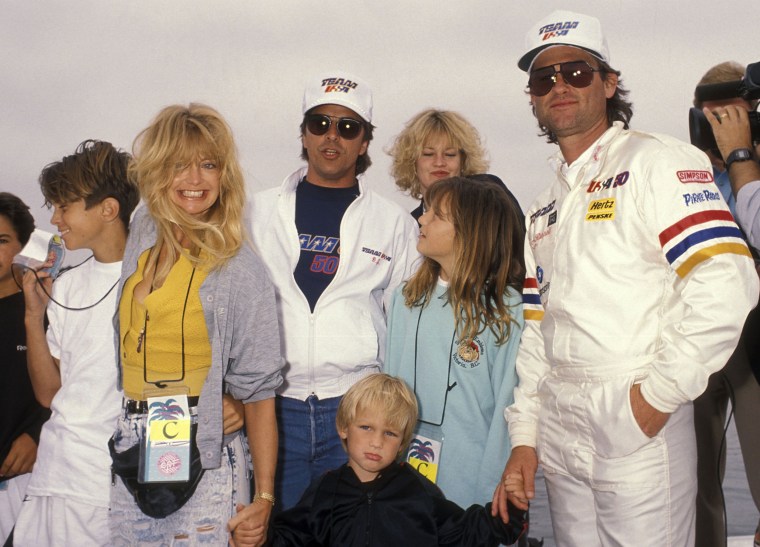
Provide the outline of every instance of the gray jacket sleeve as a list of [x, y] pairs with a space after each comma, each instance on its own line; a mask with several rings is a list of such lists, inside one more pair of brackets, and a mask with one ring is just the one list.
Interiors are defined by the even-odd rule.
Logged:
[[736, 197], [736, 210], [737, 220], [747, 236], [749, 242], [751, 246], [760, 251], [760, 180], [749, 183], [742, 187]]
[[276, 388], [283, 382], [281, 370], [283, 365], [274, 289], [263, 263], [249, 248], [245, 247], [240, 251], [237, 263], [232, 265], [228, 306], [229, 314], [224, 324], [224, 348], [228, 351], [223, 355], [224, 377], [226, 389], [232, 396], [244, 402], [252, 402], [274, 397]]

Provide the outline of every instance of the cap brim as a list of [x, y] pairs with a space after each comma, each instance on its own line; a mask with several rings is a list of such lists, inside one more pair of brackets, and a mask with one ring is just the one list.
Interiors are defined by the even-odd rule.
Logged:
[[587, 48], [580, 46], [576, 44], [555, 42], [555, 43], [548, 44], [537, 47], [524, 54], [518, 61], [518, 68], [525, 72], [529, 71], [535, 58], [544, 50], [559, 46], [573, 47], [587, 52], [596, 58], [605, 63], [603, 56], [597, 52]]
[[542, 51], [549, 46], [541, 46], [531, 50], [522, 56], [518, 61], [518, 68], [525, 72], [528, 72], [534, 58]]
[[303, 113], [304, 116], [309, 114], [314, 108], [325, 105], [335, 105], [344, 107], [352, 111], [357, 117], [361, 118], [364, 122], [371, 123], [371, 121], [366, 115], [362, 113], [354, 103], [350, 103], [346, 101], [325, 100], [323, 101], [316, 101], [311, 104]]

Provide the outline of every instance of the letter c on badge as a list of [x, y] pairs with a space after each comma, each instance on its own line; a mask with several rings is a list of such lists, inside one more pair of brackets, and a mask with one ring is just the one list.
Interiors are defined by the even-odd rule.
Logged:
[[164, 436], [168, 439], [172, 439], [178, 436], [178, 432], [175, 431], [173, 435], [170, 435], [167, 430], [170, 424], [171, 425], [177, 426], [177, 422], [175, 421], [170, 421], [165, 424], [163, 428], [163, 432]]

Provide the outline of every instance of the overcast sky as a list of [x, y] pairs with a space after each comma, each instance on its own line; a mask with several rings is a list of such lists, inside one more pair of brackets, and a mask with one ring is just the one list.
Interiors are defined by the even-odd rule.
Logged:
[[31, 206], [40, 227], [51, 230], [36, 179], [43, 166], [70, 153], [86, 138], [103, 139], [130, 151], [133, 138], [163, 106], [174, 103], [205, 102], [221, 111], [233, 128], [250, 193], [276, 185], [300, 164], [298, 134], [303, 83], [308, 76], [338, 67], [350, 71], [370, 82], [375, 96], [374, 123], [377, 127], [370, 151], [374, 164], [367, 173], [370, 185], [411, 209], [415, 204], [396, 191], [389, 174], [390, 160], [385, 151], [405, 122], [424, 107], [458, 110], [478, 128], [491, 155], [491, 171], [505, 180], [525, 208], [552, 177], [545, 160], [555, 149], [540, 139], [524, 93], [526, 77], [515, 65], [523, 52], [525, 31], [556, 8], [596, 15], [601, 21], [610, 46], [612, 66], [620, 70], [634, 102], [633, 128], [669, 133], [688, 141], [687, 114], [696, 82], [708, 67], [731, 58], [744, 64], [760, 61], [758, 1], [736, 0], [723, 2], [635, 0], [557, 1], [338, 0], [319, 2], [312, 0], [214, 0], [48, 1], [0, 0], [0, 113], [1, 190], [15, 192]]

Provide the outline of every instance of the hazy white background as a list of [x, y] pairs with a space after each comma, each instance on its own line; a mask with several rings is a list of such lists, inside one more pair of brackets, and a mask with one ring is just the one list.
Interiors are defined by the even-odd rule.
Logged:
[[[129, 151], [134, 137], [165, 104], [201, 101], [220, 109], [233, 128], [250, 192], [272, 187], [300, 164], [298, 135], [303, 84], [306, 77], [335, 67], [351, 71], [369, 81], [375, 93], [374, 123], [377, 127], [370, 151], [374, 164], [368, 172], [371, 185], [411, 209], [413, 202], [396, 191], [388, 173], [390, 161], [384, 151], [408, 119], [425, 107], [459, 110], [479, 129], [492, 158], [491, 171], [505, 180], [525, 208], [552, 177], [544, 161], [555, 149], [540, 139], [524, 92], [526, 77], [515, 65], [523, 50], [525, 32], [541, 18], [559, 7], [600, 17], [609, 42], [613, 66], [621, 71], [634, 103], [633, 127], [672, 134], [688, 141], [687, 115], [695, 84], [708, 67], [731, 58], [744, 64], [760, 61], [758, 0], [619, 0], [571, 1], [333, 0], [328, 2], [285, 0], [159, 0], [105, 1], [0, 0], [0, 190], [15, 192], [30, 205], [40, 227], [52, 231], [36, 179], [43, 166], [70, 153], [86, 138], [103, 139]], [[740, 490], [728, 495], [747, 511], [729, 510], [729, 521], [739, 518], [738, 532], [751, 533], [756, 521], [738, 460], [734, 460]], [[535, 515], [536, 535], [549, 535], [547, 517]]]
[[748, 0], [717, 3], [704, 0], [683, 2], [646, 0], [542, 2], [415, 0], [253, 1], [164, 0], [102, 1], [0, 1], [0, 189], [17, 193], [31, 206], [40, 227], [51, 230], [36, 179], [43, 166], [72, 152], [78, 143], [87, 138], [103, 139], [129, 150], [135, 135], [167, 104], [200, 101], [218, 108], [233, 127], [250, 192], [276, 185], [300, 163], [298, 135], [303, 81], [312, 74], [338, 67], [359, 74], [372, 85], [375, 95], [374, 125], [378, 126], [370, 150], [374, 164], [368, 172], [371, 185], [411, 209], [413, 203], [396, 191], [389, 175], [389, 158], [384, 151], [407, 120], [425, 107], [459, 110], [479, 129], [492, 158], [491, 171], [505, 180], [525, 208], [551, 177], [544, 160], [555, 148], [540, 140], [524, 91], [526, 76], [516, 67], [527, 29], [549, 12], [562, 7], [600, 17], [610, 45], [613, 66], [621, 71], [634, 103], [633, 127], [670, 133], [688, 140], [687, 115], [695, 83], [709, 66], [731, 58], [744, 64], [760, 60], [760, 49], [757, 45], [758, 3]]

